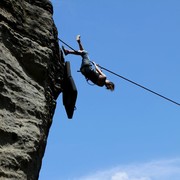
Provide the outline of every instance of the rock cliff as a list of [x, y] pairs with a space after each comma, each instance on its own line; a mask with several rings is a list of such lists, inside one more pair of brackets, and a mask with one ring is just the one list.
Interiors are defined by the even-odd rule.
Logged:
[[34, 180], [38, 179], [41, 164], [44, 153], [46, 142], [54, 111], [57, 97], [62, 90], [61, 86], [62, 82], [64, 62], [62, 54], [59, 48], [57, 36], [57, 31], [52, 18], [53, 10], [52, 6], [49, 0], [0, 0], [0, 179], [23, 179]]

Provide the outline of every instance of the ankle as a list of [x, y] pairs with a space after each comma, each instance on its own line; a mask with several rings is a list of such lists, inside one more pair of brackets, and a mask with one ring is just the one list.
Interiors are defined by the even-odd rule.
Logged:
[[69, 50], [65, 50], [65, 54], [68, 55], [69, 54]]
[[80, 43], [80, 35], [77, 35], [76, 38], [77, 42]]

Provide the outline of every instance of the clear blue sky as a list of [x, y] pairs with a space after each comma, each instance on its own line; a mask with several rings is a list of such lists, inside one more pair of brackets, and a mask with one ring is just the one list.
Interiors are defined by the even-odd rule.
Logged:
[[[46, 150], [40, 175], [40, 180], [180, 180], [180, 107], [115, 76], [104, 71], [108, 77], [116, 84], [116, 88], [114, 92], [110, 92], [103, 88], [88, 85], [82, 75], [78, 72], [82, 58], [69, 55], [65, 60], [71, 62], [71, 66], [72, 74], [78, 90], [77, 107], [72, 120], [68, 119], [64, 108], [62, 104], [62, 95], [60, 95], [57, 102], [57, 106], [49, 136]], [[176, 101], [180, 102], [180, 0], [110, 0], [52, 0], [54, 7], [54, 20], [59, 32], [59, 37], [74, 48], [78, 48], [75, 38], [77, 34], [81, 34], [82, 41], [85, 47], [88, 51], [91, 59], [95, 61], [102, 66]]]

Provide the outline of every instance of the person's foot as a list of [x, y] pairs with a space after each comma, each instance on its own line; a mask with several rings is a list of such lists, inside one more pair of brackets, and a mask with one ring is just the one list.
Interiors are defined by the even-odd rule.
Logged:
[[80, 42], [80, 35], [77, 35], [76, 37], [76, 41], [79, 42]]
[[68, 55], [68, 50], [65, 49], [63, 45], [62, 48], [62, 49], [66, 57], [67, 53]]

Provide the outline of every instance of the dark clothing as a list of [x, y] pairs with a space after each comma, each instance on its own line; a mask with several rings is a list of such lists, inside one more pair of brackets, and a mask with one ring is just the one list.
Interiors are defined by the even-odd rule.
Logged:
[[88, 66], [85, 66], [81, 67], [81, 69], [80, 70], [82, 74], [86, 77], [86, 79], [90, 80], [95, 84], [97, 84], [97, 82], [99, 78], [99, 74], [93, 69], [92, 70], [92, 65]]
[[92, 65], [89, 59], [88, 53], [87, 51], [83, 51], [82, 54], [82, 61], [80, 70], [83, 75], [88, 79], [90, 80], [95, 84], [97, 84], [97, 82], [99, 78], [99, 73], [95, 71], [92, 67]]

